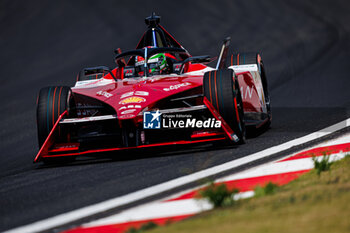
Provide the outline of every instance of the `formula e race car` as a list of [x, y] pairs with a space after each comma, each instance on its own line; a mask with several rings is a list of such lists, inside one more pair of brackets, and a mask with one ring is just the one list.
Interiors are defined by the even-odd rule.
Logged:
[[[41, 89], [37, 101], [37, 125], [39, 145], [40, 149], [34, 160], [48, 162], [71, 159], [81, 155], [144, 148], [222, 141], [235, 144], [245, 143], [246, 128], [257, 130], [270, 124], [271, 120], [270, 100], [264, 66], [260, 55], [256, 53], [228, 54], [230, 38], [225, 39], [216, 62], [209, 56], [191, 56], [160, 24], [160, 17], [153, 14], [144, 20], [148, 27], [134, 50], [123, 52], [119, 49], [115, 50], [116, 68], [111, 70], [104, 66], [85, 68], [79, 73], [74, 87], [60, 86], [49, 86]], [[216, 63], [213, 68], [207, 64]]]

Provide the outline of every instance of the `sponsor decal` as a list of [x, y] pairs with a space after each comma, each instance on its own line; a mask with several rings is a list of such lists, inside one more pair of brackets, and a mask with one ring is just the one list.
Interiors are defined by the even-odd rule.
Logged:
[[200, 118], [200, 119], [195, 118], [188, 114], [161, 114], [158, 109], [157, 111], [144, 112], [143, 117], [143, 129], [159, 129], [164, 128], [162, 129], [179, 128], [199, 128], [203, 129], [203, 128], [207, 129], [214, 128], [221, 128], [221, 121], [217, 120], [214, 118], [209, 118], [204, 120]]
[[100, 78], [102, 79], [94, 80], [90, 80], [80, 81], [76, 82], [75, 86], [72, 88], [80, 88], [78, 89], [84, 88], [88, 88], [100, 86], [104, 86], [111, 83], [116, 82], [112, 79], [108, 79]]
[[137, 91], [133, 94], [135, 95], [142, 96], [149, 96], [149, 93], [145, 91]]
[[176, 72], [180, 71], [182, 65], [180, 64], [176, 64], [174, 68], [175, 73]]
[[124, 70], [124, 75], [125, 77], [129, 77], [133, 76], [134, 72], [133, 69], [128, 69]]
[[148, 79], [148, 81], [152, 83], [156, 81], [160, 80], [165, 77], [161, 77], [157, 76], [159, 77], [153, 77]]
[[255, 64], [251, 64], [247, 65], [242, 65], [230, 66], [232, 67], [234, 71], [238, 73], [239, 72], [249, 71], [251, 72], [258, 71], [258, 66]]
[[76, 87], [89, 84], [95, 83], [99, 82], [95, 80], [84, 80], [82, 81], [77, 81], [75, 85], [75, 87]]
[[127, 114], [123, 115], [117, 117], [120, 119], [132, 118], [136, 116], [132, 114], [131, 114]]
[[128, 105], [127, 108], [141, 108], [141, 105]]
[[247, 98], [251, 99], [253, 94], [254, 88], [253, 86], [249, 87], [250, 86], [246, 86], [246, 90], [244, 91], [243, 85], [241, 88], [241, 93], [242, 99], [249, 99]]
[[163, 88], [164, 91], [169, 91], [176, 90], [183, 87], [189, 86], [192, 84], [188, 82], [184, 82], [186, 83], [175, 84], [177, 85], [172, 85], [167, 88]]
[[[85, 116], [90, 116], [95, 114], [95, 111], [93, 109], [89, 109], [88, 107], [91, 105], [83, 103], [77, 103], [77, 106], [80, 108], [77, 108], [77, 112], [76, 112], [78, 117]], [[87, 108], [85, 108], [86, 106]]]
[[102, 90], [95, 93], [99, 96], [103, 96], [107, 98], [109, 98], [113, 96], [114, 95], [105, 91], [102, 91]]
[[185, 120], [174, 120], [171, 118], [166, 119], [164, 118], [162, 124], [163, 122], [163, 128], [221, 128], [221, 121], [219, 121], [214, 118], [210, 118], [206, 120], [197, 119], [193, 118], [188, 118]]
[[149, 96], [149, 92], [143, 91], [133, 91], [125, 93], [119, 97], [122, 99], [127, 97], [135, 95], [138, 96]]
[[135, 65], [136, 66], [144, 65], [145, 61], [144, 63], [144, 60], [143, 60], [136, 62]]
[[54, 147], [54, 149], [62, 149], [75, 148], [80, 146], [80, 144], [78, 143], [67, 143], [65, 144], [56, 144]]
[[64, 123], [71, 123], [78, 122], [95, 121], [102, 120], [115, 119], [115, 116], [113, 115], [105, 115], [101, 116], [94, 116], [78, 118], [71, 118], [65, 119], [61, 122]]
[[160, 129], [161, 127], [161, 114], [158, 109], [156, 112], [144, 112], [143, 117], [143, 125], [144, 129]]
[[128, 109], [130, 110], [126, 110], [120, 113], [123, 114], [123, 115], [132, 113], [137, 110], [135, 109]]
[[134, 108], [141, 108], [141, 105], [126, 105], [128, 106], [123, 106], [118, 109], [119, 110], [127, 109]]
[[120, 101], [119, 104], [123, 104], [124, 106], [124, 104], [135, 103], [141, 103], [146, 101], [146, 99], [142, 97], [134, 96], [130, 97], [129, 97]]
[[120, 98], [122, 99], [133, 95], [134, 92], [132, 91], [133, 92], [129, 92], [125, 93], [123, 95], [122, 94]]

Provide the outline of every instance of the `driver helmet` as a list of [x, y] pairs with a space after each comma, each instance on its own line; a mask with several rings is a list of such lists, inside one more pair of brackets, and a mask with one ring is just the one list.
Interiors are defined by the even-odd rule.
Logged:
[[[169, 65], [168, 65], [165, 53], [159, 53], [150, 57], [147, 62], [148, 63], [149, 73], [151, 75], [157, 75], [166, 73], [168, 71]], [[138, 55], [135, 59], [135, 66], [141, 68], [144, 64], [144, 58], [139, 56]], [[140, 69], [140, 72], [142, 72], [142, 69]]]
[[167, 71], [168, 67], [167, 58], [166, 60], [166, 56], [164, 53], [160, 53], [152, 56], [148, 59], [149, 68], [150, 70], [150, 74], [161, 74]]

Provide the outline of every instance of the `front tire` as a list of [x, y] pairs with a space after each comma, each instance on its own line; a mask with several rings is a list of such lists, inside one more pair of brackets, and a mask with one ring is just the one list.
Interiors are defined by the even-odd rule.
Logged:
[[232, 69], [222, 69], [205, 73], [203, 83], [204, 95], [218, 111], [223, 118], [234, 132], [239, 139], [238, 143], [241, 144], [245, 143], [245, 135], [246, 133], [244, 119], [243, 104], [240, 92], [239, 84], [237, 79]]
[[[37, 102], [37, 126], [38, 140], [39, 148], [41, 148], [52, 129], [59, 117], [64, 111], [68, 110], [68, 114], [71, 115], [72, 109], [74, 106], [74, 101], [71, 89], [65, 86], [52, 86], [50, 87], [45, 87], [40, 90]], [[62, 138], [63, 136], [61, 131], [61, 135], [54, 135], [58, 138]]]

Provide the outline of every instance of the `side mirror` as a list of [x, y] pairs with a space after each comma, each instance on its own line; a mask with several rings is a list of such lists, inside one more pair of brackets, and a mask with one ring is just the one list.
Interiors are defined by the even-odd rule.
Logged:
[[209, 59], [211, 59], [209, 55], [204, 55], [202, 56], [193, 56], [188, 58], [183, 61], [183, 65], [184, 64], [188, 62], [197, 63], [203, 63], [212, 61]]
[[110, 72], [110, 69], [106, 66], [98, 66], [96, 67], [84, 68], [84, 71], [85, 75], [88, 75], [101, 73]]
[[195, 56], [189, 57], [183, 61], [181, 66], [180, 71], [179, 73], [182, 74], [186, 63], [190, 62], [193, 63], [201, 63], [210, 62], [211, 60], [210, 56], [208, 55], [205, 55], [201, 56]]
[[109, 68], [110, 67], [104, 66], [96, 66], [98, 67], [85, 68], [84, 71], [85, 75], [88, 75], [95, 74], [108, 72], [113, 78], [116, 82], [117, 81], [116, 77], [114, 75]]

